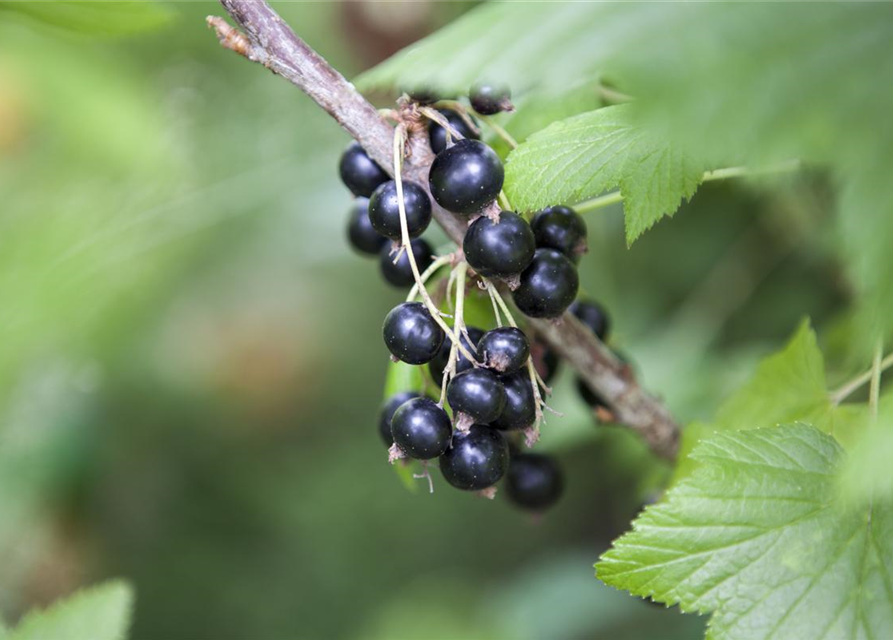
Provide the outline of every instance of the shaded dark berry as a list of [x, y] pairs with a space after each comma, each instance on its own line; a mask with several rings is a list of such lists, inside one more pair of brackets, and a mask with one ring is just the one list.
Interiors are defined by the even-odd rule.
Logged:
[[360, 253], [373, 255], [377, 254], [384, 245], [388, 243], [388, 239], [377, 232], [372, 226], [368, 216], [368, 199], [360, 197], [355, 199], [350, 211], [347, 231], [348, 239], [352, 247]]
[[487, 145], [476, 140], [462, 140], [438, 154], [431, 166], [429, 173], [429, 187], [436, 202], [444, 208], [452, 212], [466, 215], [479, 212], [496, 199], [502, 188], [504, 179], [504, 172], [502, 164], [496, 153]]
[[500, 416], [505, 406], [506, 396], [504, 387], [498, 376], [491, 371], [484, 369], [470, 369], [459, 374], [450, 381], [447, 391], [447, 399], [454, 413], [459, 412], [471, 417], [474, 422], [486, 424], [491, 422]]
[[502, 413], [496, 420], [491, 423], [492, 427], [502, 430], [511, 430], [524, 429], [534, 424], [536, 416], [536, 404], [530, 379], [528, 373], [522, 370], [517, 373], [503, 377], [502, 380], [506, 395], [506, 403]]
[[[439, 109], [438, 112], [442, 114], [453, 128], [461, 135], [463, 139], [479, 139], [479, 134], [473, 130], [459, 113], [450, 109]], [[432, 150], [437, 155], [446, 148], [447, 136], [447, 132], [445, 128], [432, 121], [429, 125], [429, 138]], [[451, 136], [454, 143], [458, 141], [456, 138]]]
[[442, 474], [449, 484], [462, 490], [480, 490], [492, 486], [504, 475], [509, 463], [509, 452], [506, 440], [500, 432], [485, 426], [474, 425], [466, 432], [456, 432], [453, 436], [451, 446], [440, 456], [440, 466]]
[[508, 496], [512, 502], [523, 508], [536, 511], [543, 511], [556, 503], [562, 494], [564, 486], [563, 475], [554, 460], [549, 456], [538, 454], [527, 453], [513, 455], [511, 459], [506, 477], [506, 487]]
[[536, 341], [531, 344], [531, 355], [537, 372], [544, 382], [548, 384], [551, 379], [556, 375], [560, 365], [560, 357], [544, 343], [540, 341]]
[[387, 399], [381, 407], [379, 419], [379, 429], [381, 437], [388, 448], [393, 444], [393, 437], [391, 431], [391, 422], [394, 414], [399, 407], [406, 402], [414, 398], [420, 397], [418, 393], [411, 391], [405, 391], [396, 394]]
[[520, 329], [513, 327], [502, 327], [486, 332], [478, 343], [478, 352], [481, 362], [487, 367], [502, 374], [511, 374], [520, 370], [525, 366], [530, 355], [530, 347], [526, 336]]
[[342, 154], [339, 165], [339, 171], [342, 181], [354, 195], [362, 197], [369, 197], [378, 186], [389, 179], [388, 174], [366, 154], [365, 150], [356, 142], [352, 142]]
[[[434, 380], [437, 385], [441, 385], [444, 372], [449, 360], [449, 354], [452, 344], [452, 340], [447, 337], [444, 341], [437, 355], [429, 364], [429, 369]], [[463, 334], [461, 341], [462, 343], [471, 354], [476, 354], [476, 346], [478, 341], [484, 334], [483, 330], [473, 327], [467, 327], [467, 333], [473, 344], [470, 344]], [[460, 373], [472, 368], [472, 364], [464, 355], [461, 351], [457, 351], [458, 355], [456, 366], [456, 373]]]
[[410, 99], [412, 101], [422, 105], [432, 104], [440, 99], [440, 97], [436, 90], [429, 86], [425, 85], [419, 85], [405, 90], [405, 92]]
[[505, 111], [510, 111], [514, 109], [511, 100], [511, 91], [507, 85], [499, 83], [492, 83], [478, 82], [473, 85], [469, 92], [469, 98], [472, 108], [478, 113], [482, 115], [491, 115]]
[[527, 316], [538, 318], [552, 318], [560, 316], [574, 300], [578, 292], [579, 282], [576, 267], [565, 255], [553, 249], [537, 249], [532, 264], [520, 275], [520, 285], [513, 293], [513, 299], [517, 307]]
[[579, 214], [569, 207], [563, 206], [555, 206], [540, 211], [533, 217], [530, 224], [535, 236], [537, 248], [551, 248], [559, 251], [575, 261], [587, 250], [587, 230], [585, 222]]
[[607, 403], [599, 394], [592, 390], [589, 386], [583, 379], [578, 377], [576, 380], [576, 387], [580, 396], [587, 405], [593, 409], [599, 408], [599, 407], [607, 409], [608, 407]]
[[384, 320], [383, 335], [386, 346], [395, 357], [404, 362], [417, 365], [427, 363], [436, 355], [444, 340], [444, 332], [421, 302], [407, 302], [399, 305], [390, 311]]
[[440, 456], [448, 448], [452, 434], [452, 427], [449, 415], [430, 398], [414, 398], [401, 405], [394, 414], [391, 423], [393, 441], [401, 451], [411, 458], [426, 460]]
[[[371, 196], [369, 202], [369, 218], [374, 229], [380, 234], [397, 241], [401, 240], [402, 236], [399, 207], [395, 180], [389, 180], [378, 187]], [[417, 237], [423, 233], [431, 221], [431, 205], [429, 197], [422, 187], [412, 182], [403, 181], [403, 194], [407, 225], [410, 238]]]
[[573, 303], [568, 310], [575, 316], [595, 334], [600, 340], [604, 341], [608, 334], [610, 326], [610, 319], [605, 309], [601, 305], [594, 301], [588, 300], [578, 300]]
[[495, 222], [486, 216], [482, 216], [469, 226], [463, 241], [463, 249], [468, 264], [483, 276], [507, 278], [519, 274], [531, 264], [536, 249], [534, 235], [528, 222], [514, 212], [504, 211], [499, 214], [499, 221]]
[[[392, 244], [389, 240], [388, 244], [380, 249], [380, 264], [381, 272], [386, 281], [393, 286], [407, 288], [411, 287], [415, 282], [408, 255], [406, 251], [401, 252], [398, 261], [393, 263], [397, 253], [392, 253]], [[424, 271], [434, 260], [432, 247], [423, 239], [417, 238], [410, 241], [410, 246], [418, 268], [420, 272]]]

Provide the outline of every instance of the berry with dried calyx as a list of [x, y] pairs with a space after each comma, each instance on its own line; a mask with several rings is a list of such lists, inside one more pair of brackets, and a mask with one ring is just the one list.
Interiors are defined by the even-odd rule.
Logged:
[[472, 108], [478, 113], [482, 115], [493, 115], [501, 112], [515, 110], [511, 100], [511, 91], [507, 85], [500, 83], [477, 82], [471, 88], [469, 92], [469, 98]]
[[390, 311], [384, 320], [383, 335], [385, 343], [392, 355], [403, 362], [416, 365], [428, 363], [435, 357], [445, 338], [444, 332], [422, 303], [414, 302], [407, 302], [399, 305]]
[[479, 273], [486, 277], [510, 278], [524, 271], [531, 264], [536, 249], [534, 235], [528, 222], [514, 212], [504, 211], [499, 214], [499, 219], [495, 221], [487, 216], [481, 216], [470, 225], [463, 240], [463, 249], [468, 264]]
[[561, 252], [574, 261], [579, 260], [580, 255], [587, 251], [587, 230], [585, 222], [579, 214], [571, 208], [566, 206], [553, 206], [545, 209], [535, 214], [530, 223], [535, 237], [537, 248], [551, 248]]
[[[388, 242], [380, 251], [380, 266], [381, 272], [386, 281], [395, 287], [410, 288], [415, 282], [414, 276], [406, 250], [402, 251], [395, 264], [394, 259], [398, 257], [392, 248], [392, 244]], [[410, 241], [410, 247], [416, 262], [418, 270], [422, 272], [434, 261], [433, 250], [428, 242], [421, 238], [417, 238]]]
[[580, 285], [576, 267], [565, 255], [553, 249], [537, 249], [532, 264], [520, 275], [520, 284], [513, 294], [513, 299], [517, 307], [527, 316], [538, 318], [554, 318], [561, 315], [575, 299]]
[[483, 365], [501, 374], [507, 375], [519, 371], [525, 366], [530, 355], [529, 343], [524, 333], [516, 327], [500, 327], [485, 333], [478, 343], [478, 351]]
[[[402, 238], [399, 204], [395, 180], [388, 180], [375, 189], [369, 201], [369, 219], [374, 229], [382, 235], [399, 242]], [[431, 204], [428, 195], [422, 187], [410, 181], [402, 181], [403, 192], [404, 208], [409, 238], [419, 237], [429, 225], [432, 217]]]
[[[438, 111], [445, 117], [448, 122], [462, 137], [462, 139], [479, 139], [479, 134], [471, 128], [464, 118], [458, 113], [450, 109], [439, 109]], [[429, 138], [432, 150], [437, 155], [447, 147], [447, 130], [437, 123], [432, 121], [429, 125]], [[453, 143], [458, 142], [457, 138], [450, 136]]]
[[446, 412], [431, 399], [421, 397], [408, 400], [397, 409], [391, 420], [391, 431], [394, 443], [406, 456], [416, 459], [427, 460], [440, 456], [449, 446], [452, 433], [452, 425]]
[[393, 437], [391, 433], [391, 422], [394, 414], [398, 408], [408, 401], [414, 398], [420, 397], [419, 394], [413, 391], [405, 391], [396, 394], [387, 399], [380, 410], [379, 423], [379, 429], [380, 435], [386, 446], [390, 447], [393, 443]]
[[481, 490], [492, 486], [502, 478], [506, 471], [509, 461], [509, 451], [506, 439], [499, 431], [485, 426], [474, 425], [466, 432], [457, 432], [453, 434], [452, 443], [440, 457], [440, 466], [442, 474], [449, 484], [463, 490]]
[[364, 149], [356, 142], [352, 142], [342, 154], [339, 164], [339, 171], [342, 181], [354, 195], [361, 197], [369, 197], [378, 186], [389, 179], [388, 174], [368, 156]]
[[461, 140], [437, 155], [430, 168], [429, 175], [429, 188], [434, 199], [442, 207], [454, 213], [468, 215], [480, 212], [487, 206], [496, 200], [502, 188], [504, 179], [504, 169], [498, 156], [488, 145], [476, 140]]

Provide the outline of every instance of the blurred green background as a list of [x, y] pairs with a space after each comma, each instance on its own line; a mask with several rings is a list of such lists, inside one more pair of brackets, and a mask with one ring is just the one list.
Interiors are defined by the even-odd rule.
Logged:
[[[389, 466], [375, 426], [388, 356], [379, 336], [382, 317], [405, 295], [383, 284], [376, 264], [351, 253], [344, 236], [349, 199], [335, 168], [347, 136], [294, 87], [218, 46], [203, 17], [222, 12], [215, 2], [168, 3], [159, 27], [122, 35], [61, 29], [23, 9], [0, 5], [0, 565], [0, 615], [13, 622], [26, 610], [110, 576], [132, 581], [138, 594], [132, 638], [464, 638], [468, 639], [699, 638], [704, 622], [612, 591], [593, 578], [592, 563], [659, 489], [668, 471], [625, 431], [596, 425], [574, 393], [572, 372], [561, 373], [552, 404], [564, 417], [548, 417], [542, 449], [555, 451], [566, 471], [567, 493], [558, 507], [540, 519], [448, 488], [435, 474], [435, 495], [405, 490]], [[590, 251], [580, 266], [583, 289], [612, 310], [616, 346], [631, 356], [646, 386], [666, 399], [681, 421], [708, 418], [724, 395], [751, 371], [757, 358], [779, 345], [805, 313], [827, 328], [848, 292], [817, 219], [829, 215], [815, 176], [781, 177], [770, 192], [736, 182], [706, 185], [675, 217], [626, 250], [619, 207], [590, 216]], [[349, 78], [467, 10], [472, 3], [279, 3], [282, 17]]]

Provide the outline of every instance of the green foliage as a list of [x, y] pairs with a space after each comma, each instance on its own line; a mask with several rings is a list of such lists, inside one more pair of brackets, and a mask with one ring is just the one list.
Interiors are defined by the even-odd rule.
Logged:
[[672, 489], [661, 503], [647, 509], [634, 525], [634, 530], [618, 540], [597, 565], [598, 577], [610, 585], [690, 611], [713, 614], [707, 638], [721, 639], [890, 637], [893, 633], [893, 585], [888, 577], [893, 570], [893, 511], [889, 504], [875, 504], [873, 509], [851, 510], [837, 499], [834, 475], [841, 463], [842, 451], [834, 439], [805, 424], [722, 434], [701, 443], [692, 455], [701, 463], [693, 475]]
[[844, 499], [855, 505], [868, 505], [874, 500], [888, 502], [893, 500], [893, 476], [890, 472], [890, 462], [893, 457], [893, 395], [888, 394], [880, 400], [877, 423], [871, 423], [866, 417], [861, 426], [865, 432], [850, 453], [839, 479]]
[[421, 368], [400, 361], [396, 362], [392, 361], [389, 364], [385, 379], [384, 392], [384, 398], [386, 399], [398, 393], [405, 391], [420, 391], [422, 387], [423, 379]]
[[0, 1], [0, 9], [17, 12], [26, 15], [35, 20], [60, 28], [90, 35], [123, 35], [157, 28], [169, 22], [173, 16], [172, 11], [159, 3], [148, 0], [131, 1], [99, 0], [53, 0], [33, 2], [25, 2], [13, 0]]
[[63, 601], [55, 604], [46, 610], [30, 612], [8, 636], [8, 640], [121, 640], [127, 637], [134, 600], [132, 589], [125, 583], [114, 581], [80, 591]]

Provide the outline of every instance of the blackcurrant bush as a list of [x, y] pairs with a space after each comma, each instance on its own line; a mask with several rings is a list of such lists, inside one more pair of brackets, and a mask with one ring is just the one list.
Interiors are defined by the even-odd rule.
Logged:
[[482, 425], [474, 425], [466, 432], [457, 432], [453, 435], [452, 443], [440, 457], [440, 466], [442, 474], [449, 484], [462, 490], [481, 490], [492, 486], [505, 474], [509, 460], [508, 445], [504, 436], [498, 431]]
[[528, 222], [514, 212], [504, 211], [499, 214], [499, 221], [495, 222], [487, 216], [482, 216], [469, 226], [463, 241], [463, 249], [468, 264], [483, 276], [506, 278], [519, 274], [531, 264], [536, 249], [534, 235]]
[[[450, 349], [452, 345], [451, 339], [446, 338], [438, 353], [428, 366], [433, 379], [437, 385], [441, 384], [445, 369], [448, 365]], [[477, 343], [484, 333], [481, 329], [474, 327], [467, 327], [468, 336], [471, 340], [471, 345], [463, 334], [461, 342], [470, 353], [474, 355], [476, 352], [476, 347]], [[464, 355], [461, 350], [458, 353], [456, 365], [456, 373], [460, 373], [472, 368], [472, 364]]]
[[470, 214], [480, 212], [497, 198], [503, 186], [504, 172], [502, 164], [496, 153], [488, 145], [476, 140], [462, 140], [438, 154], [432, 164], [429, 173], [429, 187], [436, 202], [444, 208], [458, 214]]
[[393, 444], [393, 437], [391, 431], [391, 422], [394, 414], [400, 406], [409, 400], [419, 397], [418, 393], [411, 391], [405, 391], [396, 394], [387, 399], [380, 410], [379, 423], [379, 429], [381, 437], [388, 448]]
[[415, 365], [427, 363], [436, 355], [444, 340], [444, 332], [421, 302], [407, 302], [399, 305], [390, 311], [384, 320], [383, 335], [385, 343], [392, 355], [404, 362]]
[[551, 248], [559, 251], [575, 261], [587, 250], [587, 230], [585, 222], [582, 217], [569, 207], [563, 206], [555, 206], [540, 211], [531, 220], [530, 225], [535, 236], [537, 248]]
[[536, 416], [536, 404], [529, 375], [526, 371], [520, 371], [516, 373], [502, 378], [506, 396], [506, 403], [502, 413], [496, 420], [491, 423], [492, 427], [502, 430], [511, 430], [524, 429], [534, 424]]
[[478, 82], [472, 86], [469, 92], [469, 98], [472, 108], [478, 113], [482, 115], [491, 115], [505, 111], [510, 111], [514, 109], [511, 100], [511, 92], [508, 86], [500, 83], [494, 83]]
[[578, 292], [579, 282], [576, 267], [565, 255], [553, 249], [537, 249], [532, 264], [520, 275], [520, 285], [513, 293], [513, 298], [516, 305], [525, 315], [537, 318], [552, 318], [560, 316], [574, 300]]
[[[402, 237], [399, 207], [395, 180], [389, 180], [378, 187], [373, 193], [369, 201], [369, 218], [374, 229], [382, 235], [398, 242]], [[422, 187], [412, 182], [403, 181], [403, 188], [404, 204], [408, 231], [410, 238], [415, 238], [422, 234], [428, 226], [431, 220], [431, 205], [429, 197]]]
[[449, 415], [430, 398], [414, 398], [401, 405], [394, 414], [391, 423], [391, 429], [394, 442], [401, 451], [411, 458], [426, 460], [440, 456], [448, 448], [452, 434], [452, 427]]
[[539, 341], [534, 341], [531, 345], [531, 355], [537, 372], [544, 382], [548, 384], [557, 372], [560, 364], [560, 357], [544, 343]]
[[388, 239], [379, 234], [372, 226], [368, 216], [368, 198], [355, 198], [350, 212], [347, 232], [349, 241], [355, 250], [361, 253], [376, 255], [383, 246], [388, 243]]
[[457, 375], [450, 381], [447, 391], [447, 399], [453, 411], [464, 414], [478, 423], [485, 424], [490, 423], [501, 415], [506, 403], [506, 394], [503, 384], [494, 372], [484, 369], [471, 369]]
[[610, 319], [605, 309], [601, 305], [594, 301], [588, 300], [577, 300], [568, 309], [601, 340], [604, 341], [608, 334], [610, 326]]
[[[393, 286], [407, 288], [412, 286], [415, 282], [408, 255], [406, 251], [401, 252], [399, 258], [395, 264], [394, 259], [397, 255], [392, 252], [392, 245], [389, 240], [388, 244], [380, 249], [380, 264], [381, 272], [386, 281]], [[424, 271], [433, 261], [433, 250], [426, 240], [419, 238], [410, 241], [410, 247], [420, 272]]]
[[[479, 134], [474, 131], [460, 114], [450, 109], [441, 109], [437, 110], [442, 114], [453, 128], [461, 135], [463, 139], [479, 139]], [[429, 126], [429, 138], [432, 150], [437, 155], [446, 148], [447, 136], [447, 132], [445, 128], [432, 121]], [[451, 136], [453, 143], [457, 142], [456, 138]]]
[[576, 383], [576, 387], [579, 395], [587, 405], [593, 409], [600, 408], [608, 408], [606, 402], [599, 394], [592, 390], [588, 384], [581, 378], [577, 378]]
[[530, 355], [530, 347], [526, 336], [521, 330], [515, 327], [502, 327], [486, 332], [478, 343], [478, 352], [481, 362], [487, 367], [501, 374], [511, 374], [520, 370], [525, 366]]
[[562, 494], [564, 486], [562, 473], [553, 459], [546, 455], [528, 453], [512, 455], [506, 477], [506, 486], [509, 499], [514, 503], [522, 508], [537, 511], [543, 511], [556, 503]]
[[354, 195], [362, 197], [369, 197], [378, 186], [389, 179], [387, 173], [367, 155], [364, 149], [356, 142], [352, 142], [342, 154], [339, 165], [339, 170], [342, 181]]

